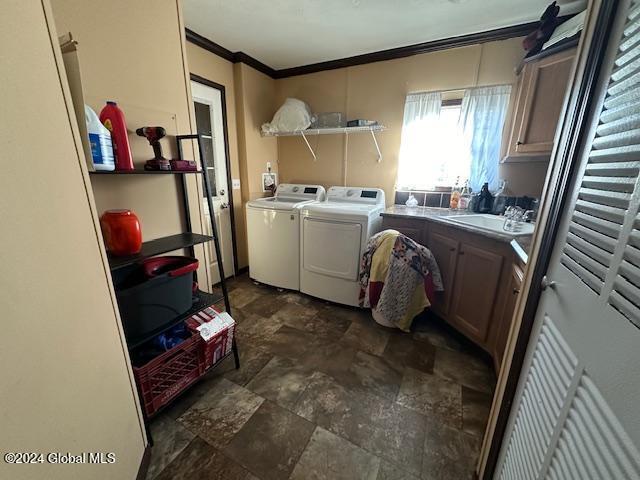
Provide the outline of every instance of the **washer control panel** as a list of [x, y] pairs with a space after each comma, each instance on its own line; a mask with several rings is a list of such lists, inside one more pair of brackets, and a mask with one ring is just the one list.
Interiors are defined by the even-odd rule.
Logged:
[[327, 193], [327, 201], [344, 202], [374, 205], [385, 205], [385, 198], [384, 191], [378, 188], [356, 187], [351, 187], [331, 186]]
[[289, 198], [304, 200], [308, 200], [325, 201], [325, 191], [324, 187], [317, 185], [295, 184], [283, 184], [278, 185], [275, 195], [276, 198]]

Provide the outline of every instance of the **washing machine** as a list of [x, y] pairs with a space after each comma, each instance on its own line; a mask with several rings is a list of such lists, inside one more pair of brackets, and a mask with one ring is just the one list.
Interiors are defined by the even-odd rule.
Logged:
[[369, 238], [380, 231], [382, 226], [381, 214], [385, 207], [384, 191], [376, 188], [346, 187], [333, 186], [328, 189], [326, 202], [303, 205], [300, 210], [300, 237], [301, 241], [300, 262], [300, 290], [304, 293], [323, 299], [346, 305], [358, 306], [360, 286], [358, 280], [360, 260]]
[[302, 206], [325, 200], [325, 188], [318, 185], [282, 184], [277, 187], [275, 196], [249, 201], [246, 206], [246, 218], [250, 277], [256, 281], [284, 289], [299, 290], [300, 229], [299, 212]]

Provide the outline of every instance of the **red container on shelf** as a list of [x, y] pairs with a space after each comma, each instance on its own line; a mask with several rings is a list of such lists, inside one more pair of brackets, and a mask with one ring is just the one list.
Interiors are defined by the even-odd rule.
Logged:
[[118, 171], [129, 171], [134, 170], [134, 166], [129, 143], [125, 118], [123, 111], [118, 107], [116, 102], [112, 101], [107, 101], [100, 114], [99, 119], [111, 133], [112, 140], [115, 159], [115, 169]]
[[205, 372], [205, 360], [202, 345], [202, 340], [198, 334], [193, 334], [191, 337], [171, 349], [156, 357], [146, 364], [139, 367], [133, 366], [134, 376], [139, 389], [142, 404], [147, 418], [151, 417], [161, 408], [172, 400], [179, 394], [199, 379]]
[[122, 209], [120, 210], [108, 210], [104, 212], [100, 218], [100, 224], [107, 251], [112, 254], [117, 256], [132, 255], [139, 253], [142, 245], [142, 234], [139, 219], [131, 210]]

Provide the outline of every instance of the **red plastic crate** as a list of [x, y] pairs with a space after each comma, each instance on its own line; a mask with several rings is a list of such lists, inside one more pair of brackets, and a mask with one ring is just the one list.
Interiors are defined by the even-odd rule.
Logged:
[[206, 364], [201, 336], [192, 334], [190, 338], [152, 360], [143, 366], [133, 368], [135, 378], [138, 385], [143, 406], [147, 417], [151, 417], [161, 408], [205, 374]]
[[216, 313], [222, 313], [212, 305], [195, 314], [185, 321], [188, 328], [195, 335], [199, 336], [202, 340], [201, 345], [205, 359], [205, 368], [209, 369], [220, 360], [227, 355], [231, 353], [235, 331], [235, 324], [217, 334], [213, 337], [206, 341], [200, 337], [197, 327], [202, 323], [213, 319]]
[[204, 351], [205, 361], [205, 368], [207, 369], [212, 367], [216, 363], [231, 352], [234, 331], [235, 329], [235, 325], [219, 333], [207, 341], [201, 339], [202, 347]]

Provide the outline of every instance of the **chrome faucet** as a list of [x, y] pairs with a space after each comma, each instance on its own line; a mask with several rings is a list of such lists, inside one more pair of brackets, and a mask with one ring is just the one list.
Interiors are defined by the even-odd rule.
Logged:
[[524, 222], [530, 223], [531, 222], [534, 220], [535, 220], [536, 215], [536, 211], [534, 210], [526, 210], [523, 214], [522, 218]]

